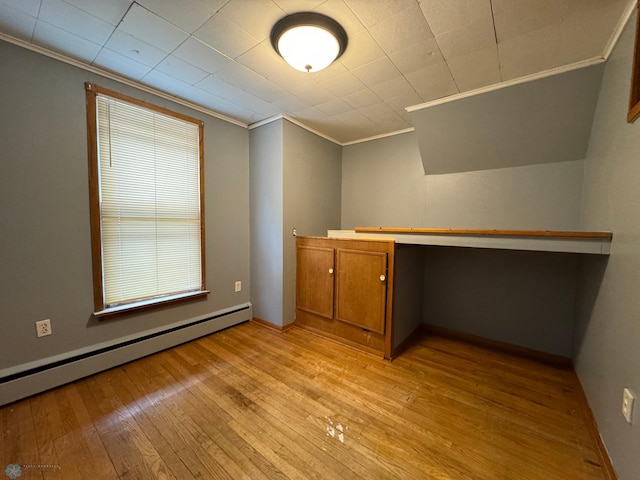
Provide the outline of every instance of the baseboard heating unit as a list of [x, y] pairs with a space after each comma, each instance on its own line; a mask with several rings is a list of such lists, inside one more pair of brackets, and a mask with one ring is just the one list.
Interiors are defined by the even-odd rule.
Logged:
[[76, 350], [59, 355], [0, 370], [0, 406], [13, 402], [44, 391], [108, 369], [224, 329], [252, 319], [252, 304], [246, 303], [144, 332]]

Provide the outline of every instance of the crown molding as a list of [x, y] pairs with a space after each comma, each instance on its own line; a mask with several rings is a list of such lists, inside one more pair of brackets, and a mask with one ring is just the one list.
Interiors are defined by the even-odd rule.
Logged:
[[249, 130], [268, 124], [281, 119], [287, 120], [291, 123], [296, 125], [305, 130], [329, 141], [339, 146], [343, 146], [343, 143], [323, 133], [318, 131], [291, 117], [286, 114], [281, 114], [250, 124], [248, 127]]
[[362, 143], [379, 139], [398, 135], [406, 133], [412, 132], [416, 129], [413, 126], [408, 128], [404, 129], [382, 134], [377, 135], [356, 140], [343, 143], [342, 146], [347, 146]]
[[625, 10], [607, 44], [603, 53], [604, 60], [608, 60], [624, 29], [629, 20], [636, 9], [637, 0], [630, 0]]
[[594, 57], [594, 58], [555, 68], [503, 82], [498, 83], [485, 87], [441, 98], [435, 100], [404, 108], [408, 112], [412, 112], [451, 102], [474, 96], [483, 94], [517, 85], [526, 83], [575, 70], [599, 64], [605, 62], [604, 57]]
[[235, 125], [245, 128], [249, 126], [245, 123], [209, 109], [174, 96], [161, 91], [99, 68], [84, 63], [66, 56], [47, 49], [16, 38], [0, 32], [0, 39], [7, 42], [67, 64], [112, 80], [165, 99]]

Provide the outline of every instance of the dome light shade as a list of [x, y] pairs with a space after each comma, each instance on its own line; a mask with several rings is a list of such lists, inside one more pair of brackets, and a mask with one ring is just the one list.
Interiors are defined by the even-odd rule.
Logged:
[[271, 42], [273, 47], [280, 56], [295, 69], [304, 72], [317, 72], [327, 67], [344, 52], [347, 44], [347, 35], [343, 28], [334, 20], [329, 17], [320, 14], [309, 12], [301, 12], [284, 17], [275, 24], [271, 32]]
[[335, 59], [338, 55], [340, 47], [338, 42], [334, 36], [329, 32], [319, 27], [305, 25], [305, 26], [294, 27], [284, 32], [280, 37], [278, 41], [278, 51], [283, 58], [294, 68], [303, 72], [317, 72], [329, 66]]

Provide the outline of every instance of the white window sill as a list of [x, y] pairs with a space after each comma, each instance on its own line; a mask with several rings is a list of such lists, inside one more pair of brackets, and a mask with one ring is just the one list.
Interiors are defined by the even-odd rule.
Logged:
[[209, 294], [210, 290], [200, 290], [190, 292], [160, 297], [132, 303], [125, 304], [107, 308], [93, 313], [94, 317], [103, 317], [120, 314], [128, 313], [134, 311], [151, 308], [174, 303], [191, 300], [197, 298], [203, 297]]

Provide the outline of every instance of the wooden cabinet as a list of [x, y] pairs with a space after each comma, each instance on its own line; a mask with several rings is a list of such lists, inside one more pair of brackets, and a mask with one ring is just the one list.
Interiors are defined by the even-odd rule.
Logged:
[[306, 246], [297, 246], [296, 291], [296, 308], [311, 314], [328, 319], [333, 319], [334, 303], [334, 260], [335, 254], [333, 248]]
[[297, 237], [296, 287], [296, 325], [328, 337], [390, 358], [391, 352], [394, 245], [391, 241], [338, 239], [319, 237]]
[[336, 248], [336, 287], [335, 318], [339, 320], [379, 334], [385, 334], [387, 275], [388, 252], [376, 252]]

